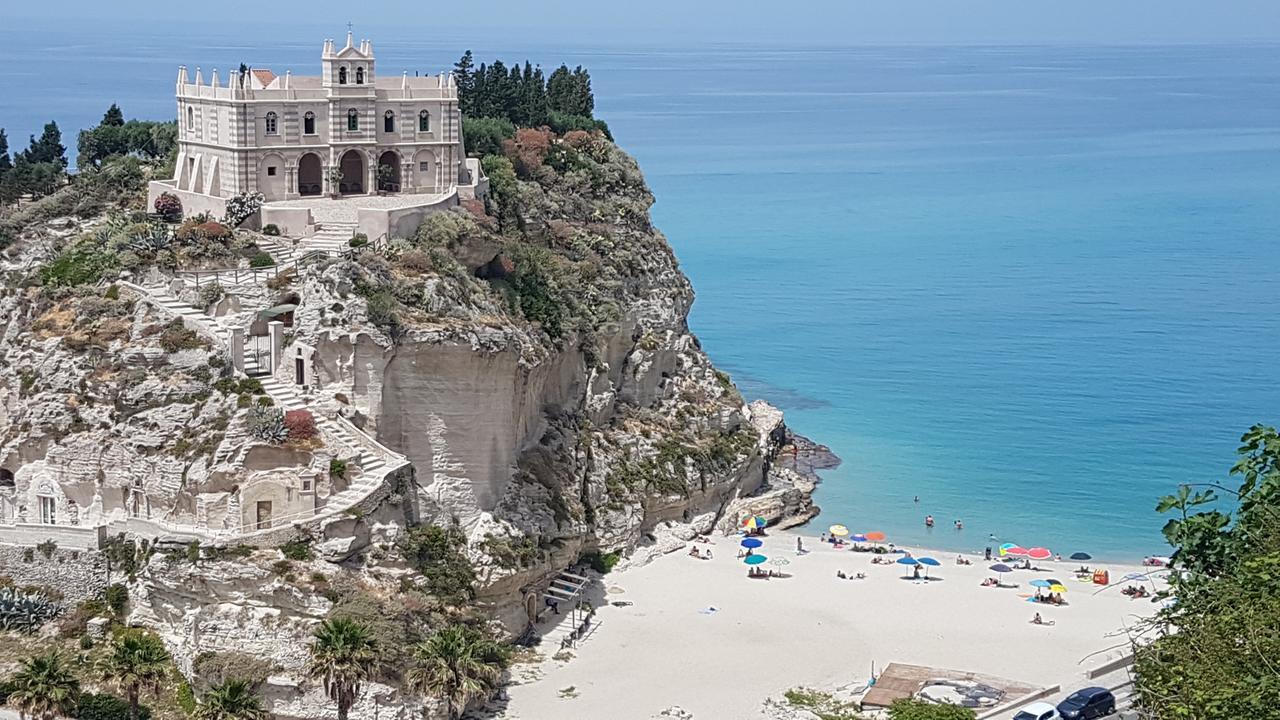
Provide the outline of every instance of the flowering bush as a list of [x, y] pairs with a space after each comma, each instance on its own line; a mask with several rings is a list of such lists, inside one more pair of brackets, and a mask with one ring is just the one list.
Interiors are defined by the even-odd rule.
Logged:
[[229, 199], [226, 206], [226, 215], [223, 219], [224, 223], [231, 227], [237, 227], [254, 214], [260, 210], [264, 201], [263, 193], [253, 192], [243, 192]]
[[308, 410], [290, 410], [284, 414], [284, 424], [288, 431], [289, 440], [298, 440], [302, 441], [309, 440], [317, 436], [318, 432], [313, 415]]
[[176, 196], [170, 193], [165, 192], [155, 199], [154, 208], [157, 214], [161, 215], [166, 221], [175, 222], [182, 218], [183, 210], [180, 199]]

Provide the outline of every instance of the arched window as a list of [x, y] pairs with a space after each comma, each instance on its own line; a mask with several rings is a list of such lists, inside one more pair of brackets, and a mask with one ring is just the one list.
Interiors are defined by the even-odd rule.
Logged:
[[353, 108], [348, 110], [347, 117], [347, 126], [349, 131], [359, 131], [359, 112]]
[[314, 112], [309, 111], [304, 114], [304, 134], [310, 135], [315, 133], [315, 116]]
[[338, 73], [338, 80], [339, 84], [347, 84], [347, 71], [346, 67], [340, 67]]
[[189, 130], [193, 130], [195, 126], [194, 113], [194, 109], [191, 107], [187, 107], [187, 126]]
[[395, 115], [393, 111], [389, 110], [384, 113], [384, 132], [390, 133], [395, 131]]
[[419, 115], [418, 128], [419, 132], [428, 132], [430, 129], [430, 119], [429, 112], [425, 109], [420, 111]]
[[268, 112], [265, 117], [265, 130], [266, 134], [277, 134], [278, 130], [278, 115], [274, 112]]
[[355, 84], [363, 84], [365, 76], [364, 69], [363, 67], [357, 67], [355, 74]]

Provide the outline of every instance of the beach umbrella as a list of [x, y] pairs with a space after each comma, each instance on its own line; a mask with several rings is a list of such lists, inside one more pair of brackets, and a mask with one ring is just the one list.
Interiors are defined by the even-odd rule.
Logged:
[[761, 547], [763, 545], [763, 541], [757, 538], [750, 537], [742, 540], [740, 544], [743, 547], [752, 549]]
[[1033, 579], [1029, 584], [1034, 587], [1041, 588], [1047, 588], [1053, 585], [1050, 581], [1042, 579]]
[[1063, 593], [1067, 592], [1067, 588], [1063, 585], [1059, 584], [1053, 584], [1048, 588], [1050, 592], [1055, 593]]
[[1002, 550], [1002, 554], [1013, 556], [1024, 556], [1028, 554], [1028, 551], [1024, 548], [1015, 545], [1013, 546]]
[[750, 565], [756, 565], [761, 564], [767, 561], [768, 557], [758, 554], [754, 554], [744, 559], [744, 563]]
[[854, 542], [866, 542], [868, 539], [866, 535], [862, 534], [854, 534], [850, 536], [850, 540]]
[[872, 531], [864, 533], [867, 540], [873, 542], [883, 542], [886, 538], [885, 533], [878, 531]]
[[1084, 561], [1092, 560], [1092, 556], [1090, 554], [1083, 552], [1078, 552], [1071, 555], [1070, 558], [1071, 560]]
[[754, 515], [747, 518], [742, 524], [743, 528], [750, 530], [762, 529], [767, 526], [767, 520], [763, 517], [758, 515]]
[[847, 537], [850, 533], [849, 529], [845, 526], [841, 524], [830, 525], [829, 532], [833, 537]]
[[1001, 573], [1005, 573], [1014, 571], [1009, 566], [1002, 563], [997, 563], [992, 565], [991, 565], [989, 569], [994, 572]]
[[1036, 560], [1043, 560], [1052, 557], [1052, 553], [1049, 549], [1041, 547], [1035, 547], [1026, 551], [1027, 556]]
[[1017, 547], [1016, 543], [1004, 543], [999, 546], [999, 555], [1004, 556], [1009, 549]]
[[896, 560], [897, 564], [911, 565], [915, 565], [919, 564], [917, 560], [909, 556], [905, 556]]
[[937, 560], [933, 558], [929, 557], [921, 557], [916, 560], [921, 564], [929, 566], [940, 566], [941, 563]]

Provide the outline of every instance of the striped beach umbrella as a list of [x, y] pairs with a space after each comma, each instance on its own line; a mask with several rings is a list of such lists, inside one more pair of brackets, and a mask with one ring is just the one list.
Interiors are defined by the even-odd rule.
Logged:
[[767, 526], [768, 522], [765, 518], [759, 515], [752, 515], [744, 520], [742, 527], [748, 530], [755, 530], [762, 529]]
[[829, 532], [832, 536], [839, 537], [847, 537], [850, 533], [849, 529], [845, 526], [841, 524], [830, 525]]

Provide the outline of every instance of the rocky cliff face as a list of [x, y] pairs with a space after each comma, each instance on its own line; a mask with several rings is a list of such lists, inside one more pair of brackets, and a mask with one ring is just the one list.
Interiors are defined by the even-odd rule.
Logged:
[[[788, 441], [779, 412], [760, 404], [749, 410], [727, 376], [715, 369], [686, 325], [693, 292], [664, 237], [649, 224], [650, 194], [633, 160], [601, 135], [521, 132], [514, 144], [515, 174], [485, 208], [476, 206], [427, 219], [415, 238], [394, 242], [385, 252], [331, 264], [306, 278], [295, 339], [315, 352], [316, 381], [335, 406], [414, 462], [420, 517], [438, 523], [455, 517], [467, 528], [487, 599], [497, 602], [500, 616], [515, 630], [523, 624], [520, 589], [533, 587], [585, 551], [629, 551], [664, 522], [693, 523], [703, 530], [731, 528], [745, 512], [761, 512], [775, 520], [810, 517], [812, 481], [789, 470], [770, 473], [774, 458]], [[762, 489], [770, 490], [767, 499], [741, 500]]]
[[[168, 540], [138, 552], [130, 621], [159, 631], [186, 675], [199, 677], [201, 660], [240, 652], [269, 668], [268, 706], [278, 717], [327, 718], [332, 709], [315, 681], [306, 678], [307, 642], [316, 622], [347, 611], [382, 628], [389, 646], [405, 647], [440, 622], [441, 602], [423, 567], [445, 562], [430, 553], [416, 561], [405, 548], [415, 526], [458, 526], [464, 563], [474, 568], [477, 607], [513, 636], [523, 631], [549, 579], [588, 553], [617, 553], [633, 564], [676, 549], [696, 532], [731, 531], [754, 513], [782, 526], [813, 517], [814, 468], [830, 461], [821, 448], [789, 433], [779, 411], [761, 402], [747, 405], [727, 375], [715, 369], [686, 324], [694, 294], [664, 237], [649, 222], [652, 199], [635, 162], [601, 134], [520, 131], [503, 158], [486, 158], [493, 197], [427, 218], [415, 237], [300, 267], [288, 285], [237, 288], [220, 300], [178, 287], [176, 295], [243, 324], [285, 294], [298, 304], [275, 379], [292, 385], [302, 371], [306, 406], [316, 414], [345, 417], [412, 462], [412, 468], [375, 504], [327, 521], [304, 562], [290, 561], [278, 550], [193, 552]], [[5, 317], [0, 352], [0, 464], [0, 500], [28, 521], [43, 494], [58, 497], [57, 513], [76, 512], [78, 523], [104, 523], [139, 515], [226, 529], [246, 512], [230, 502], [257, 482], [280, 490], [313, 476], [323, 497], [330, 457], [325, 437], [305, 447], [268, 445], [250, 435], [248, 414], [257, 397], [234, 377], [214, 345], [113, 283], [123, 267], [104, 253], [155, 228], [129, 229], [116, 218], [101, 225], [52, 223], [7, 251], [8, 286], [0, 302]], [[351, 717], [418, 716], [434, 707], [389, 681], [364, 692]], [[104, 266], [59, 286], [40, 270], [70, 256]], [[133, 272], [166, 273], [161, 251], [123, 263]]]

